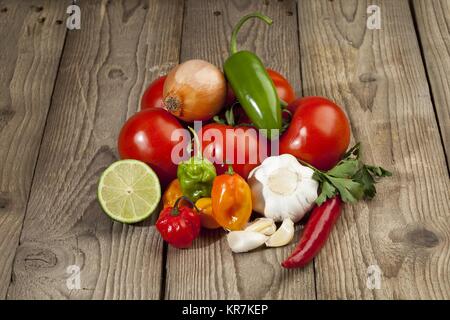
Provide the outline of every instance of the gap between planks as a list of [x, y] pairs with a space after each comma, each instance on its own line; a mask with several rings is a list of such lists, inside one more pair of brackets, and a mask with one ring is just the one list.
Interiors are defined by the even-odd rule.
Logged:
[[[425, 51], [422, 37], [421, 36], [419, 28], [419, 22], [417, 14], [416, 3], [414, 0], [409, 0], [409, 4], [416, 34], [417, 40], [418, 41], [423, 65], [424, 65], [425, 73], [427, 79], [428, 87], [430, 94], [434, 112], [435, 117], [438, 124], [438, 128], [441, 141], [443, 147], [446, 152], [444, 152], [444, 156], [446, 161], [448, 174], [450, 176], [450, 161], [449, 157], [450, 151], [445, 143], [445, 139], [444, 135], [448, 130], [444, 132], [444, 129], [448, 120], [442, 119], [439, 116], [438, 107], [444, 108], [446, 106], [438, 106], [436, 97], [435, 99], [436, 92], [440, 88], [434, 88], [431, 81], [430, 71], [429, 69], [430, 67], [427, 63], [425, 55]], [[431, 0], [429, 6], [433, 6], [433, 9], [437, 2], [435, 0], [432, 4]], [[438, 36], [436, 35], [431, 35], [431, 37]], [[420, 21], [420, 23], [425, 23], [424, 21]], [[450, 101], [447, 101], [447, 104], [450, 104]]]

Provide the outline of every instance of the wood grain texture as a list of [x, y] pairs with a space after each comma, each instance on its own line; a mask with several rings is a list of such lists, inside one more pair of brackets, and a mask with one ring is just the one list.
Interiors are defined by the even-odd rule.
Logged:
[[[424, 68], [409, 6], [407, 1], [349, 1], [300, 1], [298, 6], [303, 90], [305, 95], [320, 95], [329, 97], [345, 108], [351, 121], [354, 139], [362, 142], [364, 159], [368, 162], [381, 165], [393, 171], [394, 175], [378, 185], [378, 195], [373, 201], [347, 206], [328, 242], [315, 260], [317, 294], [319, 299], [371, 299], [450, 298], [450, 234], [449, 181], [444, 156]], [[381, 7], [381, 30], [370, 30], [366, 28], [367, 8], [371, 3]], [[382, 273], [380, 290], [369, 290], [366, 285], [367, 269], [371, 265], [378, 265]]]
[[9, 1], [0, 1], [0, 178], [0, 299], [5, 298], [10, 281], [13, 261], [19, 239], [35, 166], [53, 90], [66, 32], [66, 28], [61, 23], [65, 15], [65, 1]]
[[413, 7], [419, 34], [419, 40], [421, 42], [432, 93], [435, 107], [447, 156], [447, 164], [450, 168], [450, 82], [450, 0], [436, 0], [426, 1], [414, 0]]
[[[69, 31], [45, 132], [20, 243], [14, 263], [13, 278], [7, 298], [96, 299], [155, 299], [160, 298], [162, 261], [162, 240], [149, 223], [132, 226], [112, 222], [101, 210], [96, 199], [97, 182], [102, 171], [117, 159], [116, 142], [119, 130], [126, 119], [138, 109], [140, 96], [147, 84], [161, 72], [165, 72], [179, 60], [179, 43], [181, 34], [182, 8], [180, 1], [78, 1], [82, 13], [81, 31]], [[65, 282], [70, 275], [66, 272], [68, 265], [78, 265], [81, 269], [81, 290], [69, 290]]]
[[[195, 241], [192, 249], [186, 250], [168, 249], [165, 299], [315, 299], [313, 265], [301, 270], [284, 270], [279, 264], [290, 253], [294, 245], [278, 249], [264, 249], [244, 254], [232, 254], [226, 241], [224, 231], [206, 231]], [[260, 11], [272, 17], [275, 23], [269, 28], [260, 21], [251, 21], [240, 31], [238, 47], [256, 52], [269, 67], [284, 73], [296, 88], [300, 88], [299, 55], [295, 1], [204, 1], [190, 0], [186, 2], [181, 53], [181, 61], [196, 58], [205, 59], [220, 67], [229, 55], [228, 49], [232, 26], [245, 14], [254, 11]]]

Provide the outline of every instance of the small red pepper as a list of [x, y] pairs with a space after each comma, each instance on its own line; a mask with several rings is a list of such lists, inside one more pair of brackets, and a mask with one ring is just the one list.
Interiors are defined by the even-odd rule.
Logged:
[[185, 248], [190, 247], [194, 239], [198, 237], [200, 230], [200, 215], [194, 211], [194, 209], [180, 204], [180, 199], [192, 203], [189, 199], [183, 196], [177, 199], [173, 207], [167, 207], [162, 210], [156, 223], [156, 227], [163, 239], [173, 246], [179, 248]]
[[295, 268], [302, 267], [309, 263], [317, 254], [321, 249], [327, 240], [331, 230], [340, 215], [342, 207], [342, 199], [338, 196], [328, 199], [321, 205], [314, 208], [305, 227], [299, 243], [293, 252], [281, 265], [285, 268]]

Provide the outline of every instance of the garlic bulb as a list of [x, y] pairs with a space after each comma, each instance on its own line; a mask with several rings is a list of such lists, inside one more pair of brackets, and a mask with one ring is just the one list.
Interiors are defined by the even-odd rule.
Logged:
[[289, 154], [278, 155], [267, 158], [257, 167], [250, 172], [248, 182], [252, 192], [252, 196], [253, 210], [275, 221], [282, 221], [289, 217], [293, 222], [297, 222], [312, 208], [317, 197], [318, 182], [312, 178], [314, 171], [306, 166], [301, 165], [295, 157]]
[[268, 240], [268, 236], [258, 232], [254, 231], [232, 231], [228, 233], [227, 238], [228, 243], [232, 251], [236, 253], [247, 252], [257, 248], [264, 244]]

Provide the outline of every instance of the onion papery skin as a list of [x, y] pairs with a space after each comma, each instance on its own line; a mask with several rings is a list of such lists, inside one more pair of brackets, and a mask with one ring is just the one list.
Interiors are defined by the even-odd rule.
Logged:
[[195, 120], [208, 120], [220, 112], [225, 103], [227, 88], [225, 77], [221, 71], [215, 66], [204, 60], [189, 60], [173, 68], [168, 75], [164, 85], [164, 108], [171, 113], [180, 119], [187, 122], [191, 122]]

